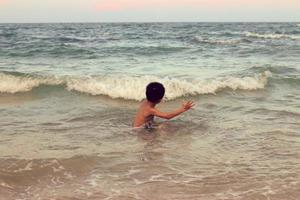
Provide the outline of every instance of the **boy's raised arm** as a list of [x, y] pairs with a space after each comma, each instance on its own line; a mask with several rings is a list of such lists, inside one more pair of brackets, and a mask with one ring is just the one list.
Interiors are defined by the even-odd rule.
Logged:
[[182, 107], [177, 110], [173, 112], [168, 113], [162, 112], [154, 108], [151, 110], [151, 114], [158, 117], [166, 119], [171, 119], [190, 109], [194, 106], [194, 103], [192, 101], [188, 101], [188, 102], [182, 104]]

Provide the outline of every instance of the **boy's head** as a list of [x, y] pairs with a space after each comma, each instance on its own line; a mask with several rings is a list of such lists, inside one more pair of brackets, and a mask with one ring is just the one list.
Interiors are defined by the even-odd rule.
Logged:
[[146, 94], [147, 100], [153, 103], [159, 103], [164, 96], [165, 92], [165, 90], [164, 86], [160, 83], [156, 82], [153, 82], [148, 84], [146, 90]]

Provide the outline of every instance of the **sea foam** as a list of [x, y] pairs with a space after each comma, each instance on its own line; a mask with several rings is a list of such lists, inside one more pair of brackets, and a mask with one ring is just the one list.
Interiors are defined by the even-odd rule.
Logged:
[[195, 39], [197, 42], [202, 43], [212, 44], [219, 45], [226, 45], [237, 44], [241, 42], [241, 40], [235, 39], [218, 39], [204, 38], [200, 36], [196, 36]]
[[24, 92], [31, 91], [32, 89], [41, 85], [58, 85], [62, 83], [62, 82], [63, 81], [53, 77], [42, 77], [36, 78], [28, 76], [17, 76], [9, 74], [4, 73], [0, 73], [0, 93], [11, 93]]
[[116, 75], [103, 75], [91, 77], [76, 77], [72, 76], [56, 77], [45, 77], [17, 76], [0, 72], [0, 93], [8, 93], [27, 92], [41, 85], [62, 85], [69, 91], [75, 91], [92, 95], [105, 95], [114, 98], [119, 98], [131, 100], [142, 100], [145, 96], [145, 86], [150, 82], [157, 81], [163, 83], [166, 89], [166, 99], [170, 100], [189, 95], [214, 94], [221, 90], [226, 88], [234, 90], [252, 90], [263, 89], [266, 85], [271, 74], [268, 70], [263, 73], [248, 77], [235, 77], [231, 76], [225, 77], [220, 77], [206, 80], [196, 79], [186, 79], [171, 77], [162, 77], [146, 75], [142, 76]]
[[247, 37], [259, 38], [268, 39], [291, 39], [295, 40], [300, 39], [300, 37], [299, 36], [283, 34], [274, 34], [276, 33], [272, 34], [271, 33], [269, 34], [264, 34], [253, 32], [244, 32], [244, 35]]

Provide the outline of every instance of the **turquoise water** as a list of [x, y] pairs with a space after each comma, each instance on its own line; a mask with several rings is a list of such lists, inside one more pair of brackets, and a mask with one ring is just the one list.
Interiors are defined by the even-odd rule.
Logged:
[[[300, 165], [300, 28], [299, 23], [106, 23], [100, 24], [0, 24], [0, 169], [0, 192], [5, 199], [190, 199], [297, 199], [299, 195]], [[160, 110], [167, 111], [178, 108], [183, 100], [192, 99], [197, 104], [193, 110], [168, 122], [157, 119], [164, 125], [154, 132], [136, 132], [131, 129], [131, 123], [140, 101], [144, 98], [145, 86], [152, 81], [160, 81], [165, 85], [166, 91], [165, 101], [159, 105]]]

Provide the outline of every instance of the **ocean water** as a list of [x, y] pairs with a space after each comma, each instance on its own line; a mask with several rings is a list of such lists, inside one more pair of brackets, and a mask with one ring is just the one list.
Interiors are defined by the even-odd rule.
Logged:
[[[79, 24], [0, 24], [0, 200], [21, 200], [55, 199], [59, 200], [116, 199], [159, 199], [244, 200], [249, 199], [298, 200], [300, 193], [300, 23], [109, 23]], [[157, 107], [166, 112], [179, 107], [182, 101], [190, 99], [196, 103], [195, 108], [170, 121], [159, 120], [161, 127], [152, 131], [134, 131], [130, 125], [140, 102], [144, 97], [146, 85], [152, 81], [160, 81], [166, 86], [165, 100]]]

